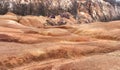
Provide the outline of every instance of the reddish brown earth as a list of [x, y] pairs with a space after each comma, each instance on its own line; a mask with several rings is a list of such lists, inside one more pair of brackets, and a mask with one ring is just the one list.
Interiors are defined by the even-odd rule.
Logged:
[[[77, 24], [72, 25], [68, 24], [60, 26], [43, 26], [46, 22], [47, 17], [41, 17], [43, 16], [38, 17], [34, 17], [28, 16], [23, 17], [17, 16], [13, 14], [6, 14], [8, 15], [0, 16], [0, 70], [120, 70], [120, 21], [104, 22], [99, 22], [88, 24], [81, 24], [77, 25]], [[68, 22], [74, 23], [70, 18]]]

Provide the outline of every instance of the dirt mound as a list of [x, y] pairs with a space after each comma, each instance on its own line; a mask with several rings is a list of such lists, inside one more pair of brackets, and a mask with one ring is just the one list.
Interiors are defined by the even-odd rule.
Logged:
[[24, 16], [26, 17], [21, 17], [21, 19], [19, 21], [20, 23], [26, 26], [34, 27], [38, 27], [39, 28], [44, 26], [44, 25], [40, 19], [39, 17], [33, 16]]

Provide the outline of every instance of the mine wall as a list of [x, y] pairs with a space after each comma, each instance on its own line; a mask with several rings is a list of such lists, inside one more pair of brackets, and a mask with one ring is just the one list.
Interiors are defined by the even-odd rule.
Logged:
[[80, 21], [84, 21], [84, 23], [88, 23], [96, 21], [104, 21], [119, 20], [120, 18], [120, 2], [115, 0], [0, 0], [0, 14], [4, 14], [8, 12], [12, 12], [16, 14], [25, 16], [26, 15], [34, 15], [38, 16], [41, 15], [45, 16], [54, 15], [58, 15], [65, 12], [68, 12], [73, 15], [76, 20], [80, 23], [83, 23]]

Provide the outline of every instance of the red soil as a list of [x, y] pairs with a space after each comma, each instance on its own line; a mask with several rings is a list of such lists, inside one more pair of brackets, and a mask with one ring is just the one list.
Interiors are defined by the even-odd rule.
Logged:
[[[42, 24], [43, 25], [43, 21], [41, 22], [35, 23], [35, 21], [41, 21], [37, 18], [39, 17], [34, 17], [35, 19], [27, 18], [23, 19], [25, 21], [17, 22], [21, 20], [17, 17], [16, 19], [14, 16], [13, 14], [11, 18], [6, 18], [9, 16], [0, 16], [0, 57], [0, 70], [6, 70], [10, 69], [17, 70], [119, 70], [120, 68], [120, 56], [119, 58], [120, 52], [119, 53], [120, 47], [120, 21], [116, 21], [104, 23], [99, 22], [90, 24], [72, 25], [54, 26], [41, 26]], [[35, 27], [39, 25], [41, 27]]]

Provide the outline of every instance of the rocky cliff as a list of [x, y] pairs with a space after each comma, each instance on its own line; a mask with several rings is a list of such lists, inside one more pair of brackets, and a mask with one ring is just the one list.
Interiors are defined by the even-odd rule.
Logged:
[[120, 15], [120, 5], [118, 1], [114, 0], [1, 0], [0, 3], [0, 14], [4, 14], [8, 12], [12, 12], [17, 14], [20, 15], [42, 15], [47, 16], [54, 15], [58, 15], [64, 12], [68, 12], [73, 15], [75, 19], [76, 19], [78, 23], [89, 23], [95, 21], [107, 21], [119, 19]]

